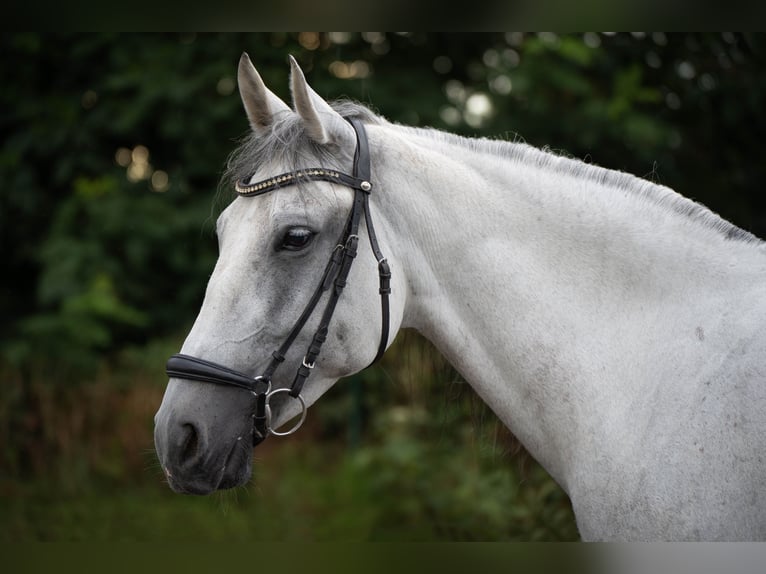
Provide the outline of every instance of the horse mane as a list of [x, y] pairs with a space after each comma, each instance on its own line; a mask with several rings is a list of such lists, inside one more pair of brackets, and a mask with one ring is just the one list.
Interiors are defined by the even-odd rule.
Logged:
[[446, 144], [462, 147], [476, 153], [493, 155], [512, 162], [535, 166], [546, 171], [551, 171], [575, 178], [590, 181], [602, 186], [614, 189], [635, 197], [644, 202], [655, 204], [700, 223], [705, 227], [723, 235], [726, 239], [754, 243], [762, 243], [761, 239], [747, 231], [725, 220], [705, 206], [689, 199], [669, 188], [625, 172], [605, 168], [579, 160], [547, 148], [539, 149], [528, 144], [494, 139], [465, 137], [434, 129], [399, 126], [412, 133]]
[[[655, 204], [699, 223], [731, 240], [758, 243], [762, 243], [761, 239], [722, 218], [703, 205], [695, 202], [666, 187], [624, 172], [605, 168], [563, 155], [548, 148], [539, 149], [527, 144], [495, 139], [465, 137], [431, 128], [413, 127], [390, 123], [362, 104], [345, 99], [330, 103], [341, 116], [356, 118], [367, 124], [387, 125], [404, 132], [451, 146], [457, 146], [479, 154], [488, 154], [513, 162], [529, 165], [618, 190], [646, 202]], [[251, 177], [259, 165], [275, 162], [287, 166], [288, 171], [296, 169], [309, 158], [318, 165], [343, 169], [337, 164], [336, 151], [330, 146], [318, 145], [306, 134], [303, 123], [296, 114], [285, 114], [275, 120], [273, 128], [267, 135], [248, 134], [229, 158], [222, 182], [224, 188], [233, 189], [234, 182]]]

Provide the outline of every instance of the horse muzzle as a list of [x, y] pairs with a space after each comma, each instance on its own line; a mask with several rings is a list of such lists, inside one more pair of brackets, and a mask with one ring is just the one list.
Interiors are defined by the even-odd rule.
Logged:
[[211, 393], [211, 385], [201, 385], [183, 380], [171, 379], [166, 396], [155, 417], [154, 441], [158, 459], [170, 487], [176, 492], [192, 494], [207, 494], [214, 491], [244, 484], [249, 480], [252, 472], [252, 448], [264, 439], [253, 431], [252, 407], [249, 401], [242, 401], [242, 393], [234, 389], [219, 389], [219, 393]]

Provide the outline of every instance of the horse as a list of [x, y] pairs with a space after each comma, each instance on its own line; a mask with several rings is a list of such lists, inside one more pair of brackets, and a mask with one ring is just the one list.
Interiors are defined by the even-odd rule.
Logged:
[[169, 383], [155, 418], [155, 448], [171, 489], [199, 495], [244, 484], [251, 478], [251, 449], [267, 436], [293, 433], [293, 422], [340, 378], [363, 370], [386, 349], [401, 328], [414, 329], [430, 340], [569, 496], [582, 540], [764, 540], [766, 529], [766, 243], [667, 187], [519, 143], [463, 137], [431, 129], [395, 125], [362, 105], [346, 101], [328, 103], [310, 87], [296, 61], [290, 58], [292, 108], [268, 89], [245, 52], [239, 61], [238, 86], [251, 131], [229, 162], [226, 176], [236, 183], [237, 194], [215, 223], [220, 252], [198, 316], [178, 355], [168, 362]]

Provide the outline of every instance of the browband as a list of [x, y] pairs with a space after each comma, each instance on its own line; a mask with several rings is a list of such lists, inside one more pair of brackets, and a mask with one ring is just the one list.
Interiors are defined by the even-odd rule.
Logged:
[[255, 183], [247, 183], [247, 178], [236, 182], [235, 189], [240, 196], [250, 197], [259, 195], [304, 181], [324, 181], [344, 185], [353, 189], [368, 192], [372, 189], [371, 185], [368, 181], [333, 170], [329, 170], [322, 168], [309, 168], [286, 173]]

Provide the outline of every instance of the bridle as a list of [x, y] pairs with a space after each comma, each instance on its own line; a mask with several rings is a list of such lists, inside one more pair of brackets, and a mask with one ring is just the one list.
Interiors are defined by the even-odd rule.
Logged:
[[[239, 196], [252, 197], [305, 181], [323, 181], [343, 185], [354, 190], [353, 203], [342, 234], [308, 303], [282, 345], [272, 353], [272, 358], [261, 375], [252, 377], [219, 364], [184, 354], [175, 354], [167, 361], [166, 370], [169, 377], [238, 387], [250, 391], [255, 398], [253, 421], [254, 444], [258, 444], [269, 435], [286, 436], [296, 431], [305, 422], [307, 406], [300, 393], [318, 358], [323, 344], [327, 339], [330, 323], [357, 252], [361, 219], [365, 219], [370, 246], [378, 264], [382, 314], [381, 336], [377, 353], [371, 364], [377, 362], [386, 350], [389, 334], [389, 301], [391, 272], [388, 262], [381, 252], [370, 215], [369, 197], [372, 190], [368, 139], [362, 122], [355, 118], [346, 118], [357, 134], [352, 176], [327, 168], [310, 168], [289, 172], [255, 183], [247, 183], [247, 179], [238, 181], [235, 187]], [[272, 389], [271, 381], [276, 370], [284, 362], [286, 354], [313, 313], [322, 297], [329, 289], [330, 293], [319, 324], [290, 387]], [[299, 421], [287, 431], [280, 431], [272, 427], [270, 401], [274, 396], [284, 393], [299, 401], [301, 409]]]

